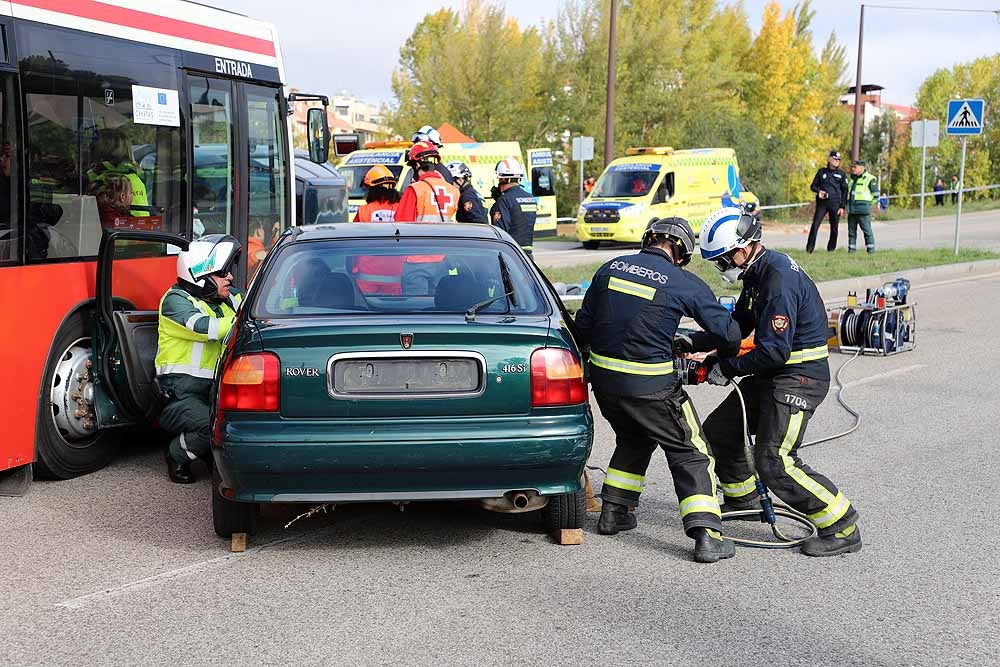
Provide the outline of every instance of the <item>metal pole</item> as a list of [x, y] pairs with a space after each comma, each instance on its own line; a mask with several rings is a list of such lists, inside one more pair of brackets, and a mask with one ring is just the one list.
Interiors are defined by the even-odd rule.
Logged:
[[865, 5], [861, 3], [858, 43], [858, 48], [855, 93], [855, 100], [853, 120], [852, 148], [851, 155], [852, 162], [859, 158], [860, 151], [862, 107], [861, 98], [862, 78], [862, 52], [864, 20]]
[[584, 161], [581, 159], [579, 162], [580, 166], [579, 175], [579, 202], [581, 206], [584, 198]]
[[958, 194], [956, 218], [955, 228], [954, 251], [955, 255], [959, 255], [959, 247], [960, 225], [961, 214], [963, 198], [964, 180], [964, 174], [966, 158], [966, 144], [967, 138], [963, 136], [961, 140], [962, 144], [960, 168], [958, 187]]
[[925, 198], [926, 184], [925, 180], [926, 168], [926, 122], [924, 122], [924, 134], [922, 144], [921, 179], [920, 215], [919, 234], [918, 239], [923, 240], [923, 228], [925, 213]]
[[605, 135], [605, 157], [604, 162], [606, 167], [614, 157], [614, 127], [615, 117], [614, 112], [615, 102], [616, 66], [616, 16], [617, 0], [610, 0], [609, 50], [608, 58], [606, 110]]

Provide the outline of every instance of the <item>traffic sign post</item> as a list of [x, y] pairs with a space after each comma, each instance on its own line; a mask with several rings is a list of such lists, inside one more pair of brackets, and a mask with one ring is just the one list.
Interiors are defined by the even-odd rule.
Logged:
[[954, 243], [954, 253], [958, 256], [959, 250], [961, 210], [963, 201], [964, 181], [964, 174], [966, 158], [966, 144], [968, 136], [977, 136], [982, 134], [983, 130], [985, 105], [983, 99], [958, 99], [948, 101], [946, 132], [949, 136], [960, 136], [962, 144], [959, 177]]
[[926, 185], [925, 181], [926, 167], [926, 148], [935, 147], [939, 144], [939, 120], [919, 120], [911, 123], [911, 146], [922, 148], [920, 212], [919, 234], [918, 239], [923, 240], [923, 226], [925, 214], [925, 207]]
[[581, 136], [573, 138], [572, 143], [572, 159], [580, 162], [579, 195], [579, 201], [581, 205], [584, 198], [583, 190], [584, 172], [584, 162], [593, 160], [594, 156], [594, 137]]

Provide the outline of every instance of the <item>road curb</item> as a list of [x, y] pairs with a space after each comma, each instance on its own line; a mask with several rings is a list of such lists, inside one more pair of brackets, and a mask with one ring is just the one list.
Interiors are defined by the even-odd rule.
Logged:
[[[823, 299], [828, 304], [846, 300], [848, 291], [855, 291], [862, 300], [866, 290], [876, 288], [901, 276], [911, 281], [912, 288], [919, 289], [924, 283], [966, 278], [972, 278], [1000, 272], [1000, 259], [993, 259], [908, 269], [880, 274], [827, 281], [816, 284]], [[571, 312], [575, 312], [583, 301], [583, 295], [559, 295], [562, 301]]]

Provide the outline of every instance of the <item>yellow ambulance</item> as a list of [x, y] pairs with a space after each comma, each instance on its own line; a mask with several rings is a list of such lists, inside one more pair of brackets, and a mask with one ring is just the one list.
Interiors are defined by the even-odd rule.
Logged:
[[[412, 171], [406, 163], [406, 153], [413, 143], [408, 141], [366, 143], [364, 148], [350, 153], [341, 159], [336, 168], [347, 181], [351, 221], [359, 207], [363, 205], [367, 190], [363, 184], [363, 177], [371, 167], [378, 164], [386, 165], [397, 178], [397, 188], [401, 191], [408, 186], [412, 177]], [[484, 200], [484, 206], [489, 209], [493, 202], [491, 190], [496, 183], [495, 170], [496, 163], [513, 155], [525, 163], [519, 142], [446, 143], [440, 150], [443, 165], [453, 161], [462, 161], [471, 169], [473, 186]], [[549, 149], [532, 149], [527, 152], [535, 164], [526, 164], [525, 188], [534, 194], [539, 203], [539, 211], [535, 228], [535, 236], [554, 235], [556, 230], [556, 207], [552, 174], [552, 157]]]
[[708, 216], [728, 201], [758, 202], [757, 197], [748, 191], [742, 190], [735, 151], [730, 148], [709, 148], [678, 150], [668, 147], [628, 148], [625, 156], [612, 161], [602, 174], [593, 191], [583, 202], [578, 211], [576, 230], [578, 238], [586, 249], [598, 248], [602, 241], [639, 242], [650, 221], [656, 218], [675, 216], [687, 219], [696, 233]]

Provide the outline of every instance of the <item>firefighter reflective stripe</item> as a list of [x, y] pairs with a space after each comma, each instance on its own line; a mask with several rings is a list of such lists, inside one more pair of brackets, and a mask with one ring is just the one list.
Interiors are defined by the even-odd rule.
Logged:
[[638, 493], [642, 493], [644, 486], [644, 476], [630, 473], [609, 467], [607, 473], [605, 480], [605, 484], [617, 488]]
[[[706, 443], [701, 434], [701, 429], [695, 414], [690, 400], [685, 400], [681, 407], [686, 421], [691, 432], [691, 440], [696, 449], [708, 458], [708, 473], [713, 491], [718, 486], [718, 482], [715, 470], [715, 462], [714, 458], [710, 452]], [[718, 504], [716, 500], [716, 508]]]
[[789, 453], [797, 441], [800, 433], [804, 415], [801, 410], [791, 415], [787, 430], [779, 450], [779, 454], [785, 473], [790, 477], [800, 486], [811, 493], [829, 507], [835, 500], [834, 495], [827, 489], [796, 466], [795, 462]]
[[792, 351], [786, 365], [792, 365], [820, 359], [828, 358], [829, 354], [827, 345], [824, 345], [797, 351]]
[[724, 496], [736, 498], [750, 494], [756, 490], [755, 478], [752, 476], [743, 482], [731, 483], [722, 483], [721, 485]]
[[714, 496], [702, 495], [694, 495], [684, 498], [680, 503], [679, 508], [682, 519], [688, 515], [694, 513], [709, 513], [721, 518], [721, 511], [718, 501]]
[[609, 277], [608, 289], [648, 300], [654, 300], [656, 293], [656, 288], [642, 284], [614, 277]]
[[604, 369], [628, 374], [652, 376], [671, 374], [674, 370], [672, 361], [657, 363], [648, 363], [636, 362], [604, 356], [591, 352], [590, 359], [592, 364]]
[[833, 525], [845, 516], [851, 506], [850, 501], [844, 496], [842, 492], [838, 492], [837, 496], [822, 511], [807, 516], [817, 528], [823, 529]]

